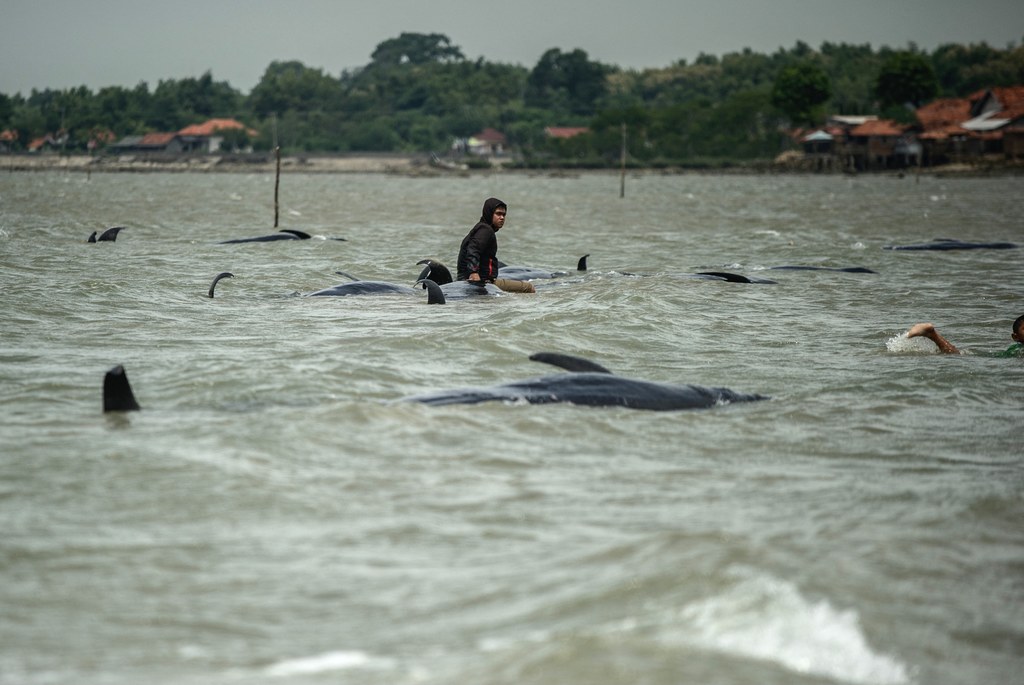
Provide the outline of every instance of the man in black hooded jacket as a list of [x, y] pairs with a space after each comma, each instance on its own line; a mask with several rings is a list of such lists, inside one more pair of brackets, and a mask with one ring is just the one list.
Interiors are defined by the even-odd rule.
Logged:
[[504, 225], [508, 206], [497, 198], [491, 197], [484, 202], [481, 219], [470, 231], [461, 243], [457, 264], [457, 279], [480, 283], [493, 283], [503, 290], [517, 292], [535, 292], [533, 285], [527, 281], [515, 281], [498, 277], [499, 266], [496, 254], [497, 248], [496, 232]]

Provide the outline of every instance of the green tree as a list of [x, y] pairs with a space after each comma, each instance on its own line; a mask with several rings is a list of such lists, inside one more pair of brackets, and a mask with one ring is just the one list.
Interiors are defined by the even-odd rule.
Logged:
[[6, 128], [14, 109], [14, 102], [12, 98], [6, 94], [0, 93], [0, 129]]
[[443, 34], [435, 33], [427, 34], [404, 32], [398, 37], [386, 40], [378, 44], [370, 57], [374, 66], [393, 66], [407, 63], [417, 65], [439, 62], [453, 62], [465, 60], [464, 55], [458, 47], [452, 45], [449, 38]]
[[594, 114], [596, 102], [606, 93], [605, 80], [610, 68], [589, 59], [586, 52], [578, 48], [569, 53], [564, 53], [556, 47], [545, 52], [531, 72], [527, 80], [525, 98], [527, 106], [535, 106], [575, 114]]
[[910, 103], [916, 108], [936, 95], [939, 90], [938, 81], [934, 70], [927, 57], [919, 53], [910, 51], [892, 52], [883, 62], [877, 77], [875, 91], [878, 98], [883, 106], [900, 105], [904, 103]]
[[820, 107], [831, 97], [831, 89], [828, 75], [820, 65], [810, 61], [804, 61], [799, 63], [783, 68], [775, 80], [770, 95], [771, 104], [788, 116], [791, 122], [797, 125], [808, 124], [813, 125], [820, 116]]
[[273, 113], [282, 114], [288, 111], [337, 111], [342, 94], [341, 84], [338, 80], [323, 73], [322, 69], [308, 67], [298, 61], [273, 61], [266, 69], [261, 79], [250, 93], [248, 105], [258, 117], [268, 117]]
[[46, 122], [39, 108], [26, 102], [15, 106], [9, 122], [9, 127], [17, 133], [16, 148], [24, 149], [33, 139], [43, 135], [47, 132]]

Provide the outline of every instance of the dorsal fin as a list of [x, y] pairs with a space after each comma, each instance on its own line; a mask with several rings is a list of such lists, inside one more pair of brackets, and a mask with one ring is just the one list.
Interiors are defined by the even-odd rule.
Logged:
[[215, 288], [219, 281], [225, 278], [232, 278], [233, 274], [229, 272], [222, 272], [215, 277], [210, 286], [208, 293], [208, 298], [214, 298]]
[[309, 239], [312, 237], [305, 232], [293, 229], [281, 229], [279, 232], [292, 234], [293, 235], [300, 239]]
[[421, 279], [416, 282], [417, 285], [421, 285], [428, 293], [428, 304], [446, 304], [446, 299], [439, 285], [432, 280], [428, 279]]
[[340, 275], [344, 276], [348, 278], [352, 281], [354, 282], [362, 280], [348, 273], [341, 271], [334, 272], [338, 275]]
[[591, 255], [585, 254], [578, 260], [577, 269], [579, 271], [587, 271], [587, 258]]
[[751, 281], [748, 277], [730, 272], [708, 271], [703, 271], [701, 272], [696, 272], [700, 275], [714, 276], [730, 282], [745, 283], [751, 283]]
[[123, 225], [106, 229], [103, 233], [99, 235], [97, 241], [116, 241], [117, 236], [120, 231], [124, 229]]
[[135, 398], [124, 369], [122, 365], [117, 365], [107, 372], [104, 379], [103, 392], [103, 412], [118, 411], [133, 411], [141, 409]]
[[611, 374], [611, 371], [597, 363], [583, 358], [559, 353], [547, 352], [541, 352], [530, 355], [529, 359], [531, 360], [550, 364], [571, 372], [587, 372]]

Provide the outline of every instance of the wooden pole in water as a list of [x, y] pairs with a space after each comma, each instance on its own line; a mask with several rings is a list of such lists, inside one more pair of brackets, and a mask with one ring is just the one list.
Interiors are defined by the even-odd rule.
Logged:
[[621, 139], [620, 162], [620, 198], [624, 198], [625, 188], [625, 173], [626, 151], [626, 126], [625, 122], [621, 122]]
[[279, 224], [279, 191], [280, 169], [280, 146], [275, 146], [276, 168], [274, 194], [274, 228], [277, 228]]

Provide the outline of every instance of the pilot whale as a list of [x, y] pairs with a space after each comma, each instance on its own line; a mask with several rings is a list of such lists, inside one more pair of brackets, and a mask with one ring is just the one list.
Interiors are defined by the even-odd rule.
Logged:
[[[407, 286], [380, 281], [367, 281], [358, 279], [341, 271], [336, 273], [349, 277], [353, 282], [340, 284], [312, 292], [309, 296], [338, 296], [399, 294], [406, 295], [418, 295], [419, 293], [415, 286], [419, 286], [428, 293], [428, 304], [442, 304], [446, 302], [445, 297], [439, 286], [429, 279], [418, 279], [413, 286]], [[231, 278], [235, 275], [230, 272], [220, 272], [213, 280], [207, 293], [209, 298], [214, 298], [217, 284], [225, 278]]]
[[770, 269], [777, 270], [810, 271], [826, 271], [852, 273], [859, 273], [874, 274], [878, 273], [865, 267], [833, 267], [815, 266], [793, 265], [778, 266], [770, 267]]
[[113, 227], [104, 230], [102, 234], [99, 234], [94, 230], [87, 240], [88, 243], [93, 243], [103, 241], [115, 241], [119, 232], [126, 227], [121, 226]]
[[432, 259], [424, 259], [416, 263], [424, 266], [419, 276], [419, 280], [430, 280], [437, 284], [447, 299], [464, 299], [485, 296], [501, 296], [505, 292], [493, 284], [489, 283], [462, 281], [455, 281], [448, 267], [442, 263]]
[[268, 242], [286, 240], [307, 240], [312, 237], [305, 232], [293, 229], [282, 229], [276, 233], [260, 236], [222, 241], [218, 244], [231, 244], [257, 242]]
[[[338, 297], [364, 295], [386, 295], [390, 294], [413, 295], [418, 295], [417, 289], [413, 286], [408, 286], [382, 281], [371, 281], [357, 279], [343, 272], [336, 272], [354, 279], [350, 282], [339, 284], [310, 293], [310, 296], [327, 296]], [[428, 304], [446, 304], [446, 298], [438, 284], [428, 278], [421, 278], [414, 284], [420, 286], [428, 292]]]
[[[513, 280], [519, 280], [523, 281], [553, 279], [567, 276], [568, 272], [555, 272], [529, 266], [509, 265], [499, 261], [498, 277]], [[590, 255], [586, 254], [581, 257], [577, 263], [577, 272], [585, 272], [587, 269], [587, 260]]]
[[488, 387], [456, 389], [406, 397], [401, 400], [436, 406], [459, 404], [474, 404], [491, 401], [524, 402], [532, 404], [564, 403], [600, 407], [623, 407], [642, 410], [663, 411], [702, 409], [735, 402], [746, 402], [771, 399], [764, 395], [741, 393], [726, 388], [691, 385], [677, 385], [660, 382], [630, 379], [618, 376], [599, 364], [587, 359], [558, 353], [543, 352], [530, 355], [530, 360], [551, 364], [569, 372], [532, 378]]
[[737, 283], [758, 284], [778, 284], [774, 280], [751, 277], [730, 272], [712, 271], [706, 271], [685, 275], [690, 278], [709, 280], [717, 280]]
[[1019, 246], [1009, 242], [969, 242], [946, 238], [938, 238], [926, 243], [903, 245], [892, 245], [884, 246], [883, 249], [890, 250], [912, 251], [925, 250], [939, 251], [977, 249], [1012, 249]]

